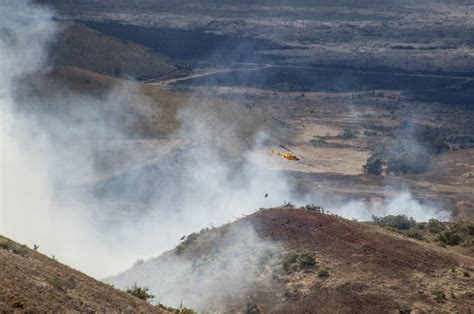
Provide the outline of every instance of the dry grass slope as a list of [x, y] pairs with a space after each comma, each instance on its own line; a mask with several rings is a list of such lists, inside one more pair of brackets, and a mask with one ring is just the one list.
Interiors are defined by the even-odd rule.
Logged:
[[14, 311], [37, 312], [120, 312], [167, 313], [162, 310], [124, 292], [118, 290], [109, 285], [105, 284], [62, 264], [57, 261], [4, 237], [0, 236], [0, 312], [5, 313]]

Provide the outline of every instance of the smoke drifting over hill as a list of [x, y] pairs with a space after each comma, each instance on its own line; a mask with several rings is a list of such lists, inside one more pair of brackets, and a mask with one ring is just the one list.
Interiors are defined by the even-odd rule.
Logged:
[[[18, 95], [18, 89], [24, 81], [41, 74], [46, 68], [46, 51], [58, 30], [52, 10], [34, 5], [29, 1], [11, 1], [0, 6], [0, 59], [1, 71], [0, 82], [2, 158], [0, 232], [24, 243], [40, 245], [40, 250], [94, 276], [104, 276], [117, 273], [133, 263], [136, 259], [152, 257], [176, 245], [181, 236], [210, 225], [219, 225], [258, 208], [275, 206], [289, 200], [297, 202], [285, 177], [278, 172], [265, 170], [251, 163], [243, 161], [231, 161], [219, 145], [232, 141], [239, 126], [222, 123], [209, 126], [208, 122], [215, 117], [201, 115], [198, 103], [179, 113], [181, 128], [175, 136], [187, 144], [159, 164], [151, 163], [130, 167], [124, 171], [110, 174], [104, 179], [100, 178], [97, 165], [102, 159], [98, 156], [104, 151], [103, 140], [134, 140], [125, 126], [140, 122], [127, 120], [120, 124], [110, 120], [110, 115], [127, 110], [133, 81], [112, 89], [105, 97], [78, 96], [71, 92], [43, 103], [26, 95]], [[373, 213], [403, 213], [423, 220], [440, 215], [437, 211], [431, 212], [405, 193], [388, 204], [370, 205], [351, 203], [336, 212], [350, 218], [366, 219]], [[50, 116], [42, 109], [47, 107], [60, 108], [67, 103], [74, 110], [66, 114], [60, 113]], [[124, 146], [118, 159], [126, 159], [137, 146]], [[258, 237], [249, 231], [253, 242], [258, 243]], [[259, 148], [260, 138], [261, 134], [256, 137], [255, 148]], [[171, 303], [177, 301], [177, 296], [173, 295]], [[268, 198], [264, 197], [271, 187]], [[447, 217], [443, 211], [440, 217]], [[141, 197], [146, 195], [146, 203]]]

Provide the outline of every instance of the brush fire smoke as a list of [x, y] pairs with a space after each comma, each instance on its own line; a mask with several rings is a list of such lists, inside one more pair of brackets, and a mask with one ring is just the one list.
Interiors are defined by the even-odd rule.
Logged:
[[[294, 200], [285, 177], [278, 172], [265, 170], [249, 163], [233, 164], [214, 146], [216, 137], [221, 143], [232, 142], [233, 130], [239, 127], [222, 124], [210, 130], [206, 120], [213, 117], [203, 117], [194, 106], [178, 113], [182, 128], [175, 137], [189, 144], [161, 165], [134, 165], [128, 173], [115, 173], [104, 180], [99, 179], [96, 164], [107, 139], [115, 143], [129, 143], [135, 140], [120, 124], [110, 122], [102, 111], [89, 111], [90, 108], [108, 108], [112, 111], [121, 111], [129, 100], [128, 95], [134, 83], [130, 82], [111, 90], [107, 97], [85, 97], [66, 92], [61, 98], [48, 99], [58, 108], [67, 103], [76, 119], [69, 120], [60, 114], [50, 116], [41, 109], [53, 105], [17, 92], [28, 78], [42, 75], [47, 67], [47, 47], [54, 39], [59, 27], [53, 19], [53, 11], [25, 0], [4, 2], [0, 4], [0, 40], [1, 162], [1, 190], [0, 233], [31, 246], [37, 244], [42, 252], [56, 256], [59, 260], [97, 277], [114, 274], [126, 268], [139, 258], [149, 258], [175, 246], [181, 236], [211, 225], [220, 225], [260, 207], [278, 206], [285, 200]], [[425, 220], [440, 213], [428, 211], [405, 193], [394, 201], [402, 206], [349, 204], [337, 213], [350, 218], [367, 217], [369, 212], [384, 213], [405, 213], [415, 218]], [[255, 259], [269, 250], [278, 250], [275, 245], [261, 241], [248, 226], [229, 248], [229, 256], [234, 256], [243, 243], [253, 243]], [[224, 279], [222, 274], [213, 275], [215, 268], [205, 269], [207, 281], [205, 285], [197, 285], [203, 295], [215, 292], [220, 287], [214, 283]], [[239, 263], [231, 263], [224, 273], [233, 278], [240, 278], [231, 289], [242, 289], [245, 285], [245, 271]], [[175, 305], [186, 290], [171, 287], [169, 292], [162, 301]], [[181, 260], [183, 267], [169, 268], [176, 277], [187, 281], [189, 264]], [[123, 160], [134, 153], [135, 146], [123, 145], [121, 152]], [[136, 281], [153, 276], [154, 269], [141, 269]], [[196, 284], [200, 279], [189, 276], [190, 284]], [[200, 306], [200, 300], [192, 299], [192, 305]], [[270, 186], [272, 190], [268, 198], [263, 198]]]

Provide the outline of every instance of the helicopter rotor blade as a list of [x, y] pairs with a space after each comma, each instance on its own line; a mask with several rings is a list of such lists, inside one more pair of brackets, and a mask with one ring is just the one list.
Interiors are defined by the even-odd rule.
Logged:
[[279, 146], [284, 149], [292, 153], [295, 153], [293, 151], [283, 145], [280, 144]]

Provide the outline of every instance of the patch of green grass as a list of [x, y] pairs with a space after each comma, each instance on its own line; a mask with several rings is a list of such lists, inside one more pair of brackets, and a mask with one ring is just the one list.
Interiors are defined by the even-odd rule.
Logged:
[[321, 268], [318, 272], [318, 277], [321, 278], [325, 278], [329, 277], [329, 271], [325, 268]]

